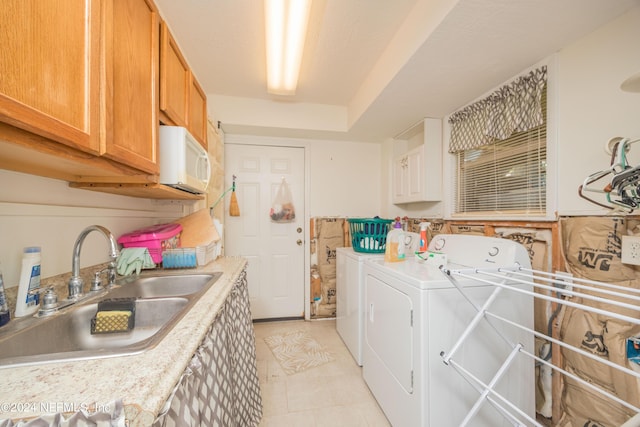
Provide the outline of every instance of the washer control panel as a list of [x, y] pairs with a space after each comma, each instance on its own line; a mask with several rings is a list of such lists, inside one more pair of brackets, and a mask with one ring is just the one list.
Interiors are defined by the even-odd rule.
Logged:
[[501, 265], [502, 266], [508, 266], [512, 265], [516, 262], [522, 262], [522, 258], [528, 258], [528, 254], [524, 248], [520, 243], [507, 239], [474, 235], [442, 234], [434, 237], [429, 245], [429, 251], [443, 253], [447, 255], [448, 262], [463, 265], [476, 267]]

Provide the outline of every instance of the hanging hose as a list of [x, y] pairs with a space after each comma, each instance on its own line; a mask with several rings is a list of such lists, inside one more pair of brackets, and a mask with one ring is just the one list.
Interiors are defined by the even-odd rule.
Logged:
[[210, 208], [210, 211], [213, 211], [215, 208], [228, 192], [234, 190], [235, 186], [235, 182], [234, 185], [225, 191], [216, 201]]

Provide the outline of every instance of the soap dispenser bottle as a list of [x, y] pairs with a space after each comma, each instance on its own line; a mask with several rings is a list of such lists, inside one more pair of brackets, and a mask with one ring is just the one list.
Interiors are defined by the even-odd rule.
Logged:
[[40, 247], [26, 247], [23, 252], [22, 265], [16, 303], [15, 317], [23, 317], [35, 313], [39, 305], [39, 293], [41, 273], [41, 251]]
[[405, 234], [402, 228], [401, 222], [397, 219], [392, 230], [388, 232], [385, 247], [385, 256], [384, 258], [386, 262], [396, 262], [405, 260]]

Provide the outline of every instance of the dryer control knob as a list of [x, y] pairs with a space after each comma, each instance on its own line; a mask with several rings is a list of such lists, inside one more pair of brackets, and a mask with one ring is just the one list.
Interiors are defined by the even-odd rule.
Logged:
[[445, 239], [437, 236], [433, 243], [433, 247], [436, 251], [440, 251], [445, 245]]
[[493, 247], [489, 250], [488, 254], [493, 257], [499, 254], [499, 248], [497, 247]]

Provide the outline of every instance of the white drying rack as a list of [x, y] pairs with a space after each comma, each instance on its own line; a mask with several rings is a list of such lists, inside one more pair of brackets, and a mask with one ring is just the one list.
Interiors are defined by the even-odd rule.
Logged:
[[[640, 427], [640, 408], [540, 357], [519, 343], [515, 343], [497, 327], [498, 322], [505, 324], [547, 341], [560, 347], [574, 351], [598, 363], [604, 364], [625, 374], [640, 379], [640, 373], [563, 342], [547, 334], [536, 331], [492, 312], [491, 307], [498, 294], [505, 291], [520, 293], [565, 307], [573, 307], [640, 326], [640, 290], [611, 284], [568, 276], [564, 273], [552, 273], [524, 268], [517, 265], [507, 268], [495, 268], [441, 269], [445, 275], [477, 312], [464, 331], [448, 352], [441, 353], [444, 363], [453, 368], [479, 393], [477, 400], [460, 425], [467, 426], [484, 403], [490, 404], [515, 426], [544, 426], [510, 401], [508, 397], [497, 392], [495, 386], [517, 357], [525, 357], [573, 379], [597, 393], [622, 405], [637, 414], [626, 422], [623, 427]], [[487, 322], [491, 327], [512, 349], [490, 381], [484, 382], [455, 360], [456, 352], [481, 321]], [[474, 302], [462, 285], [458, 283], [458, 278], [469, 279], [496, 287], [481, 306]], [[573, 297], [579, 297], [583, 300], [601, 303], [638, 313], [638, 318], [572, 301]], [[629, 302], [623, 302], [618, 299], [623, 299]], [[533, 292], [536, 288], [541, 292]], [[526, 286], [512, 286], [518, 284]]]

